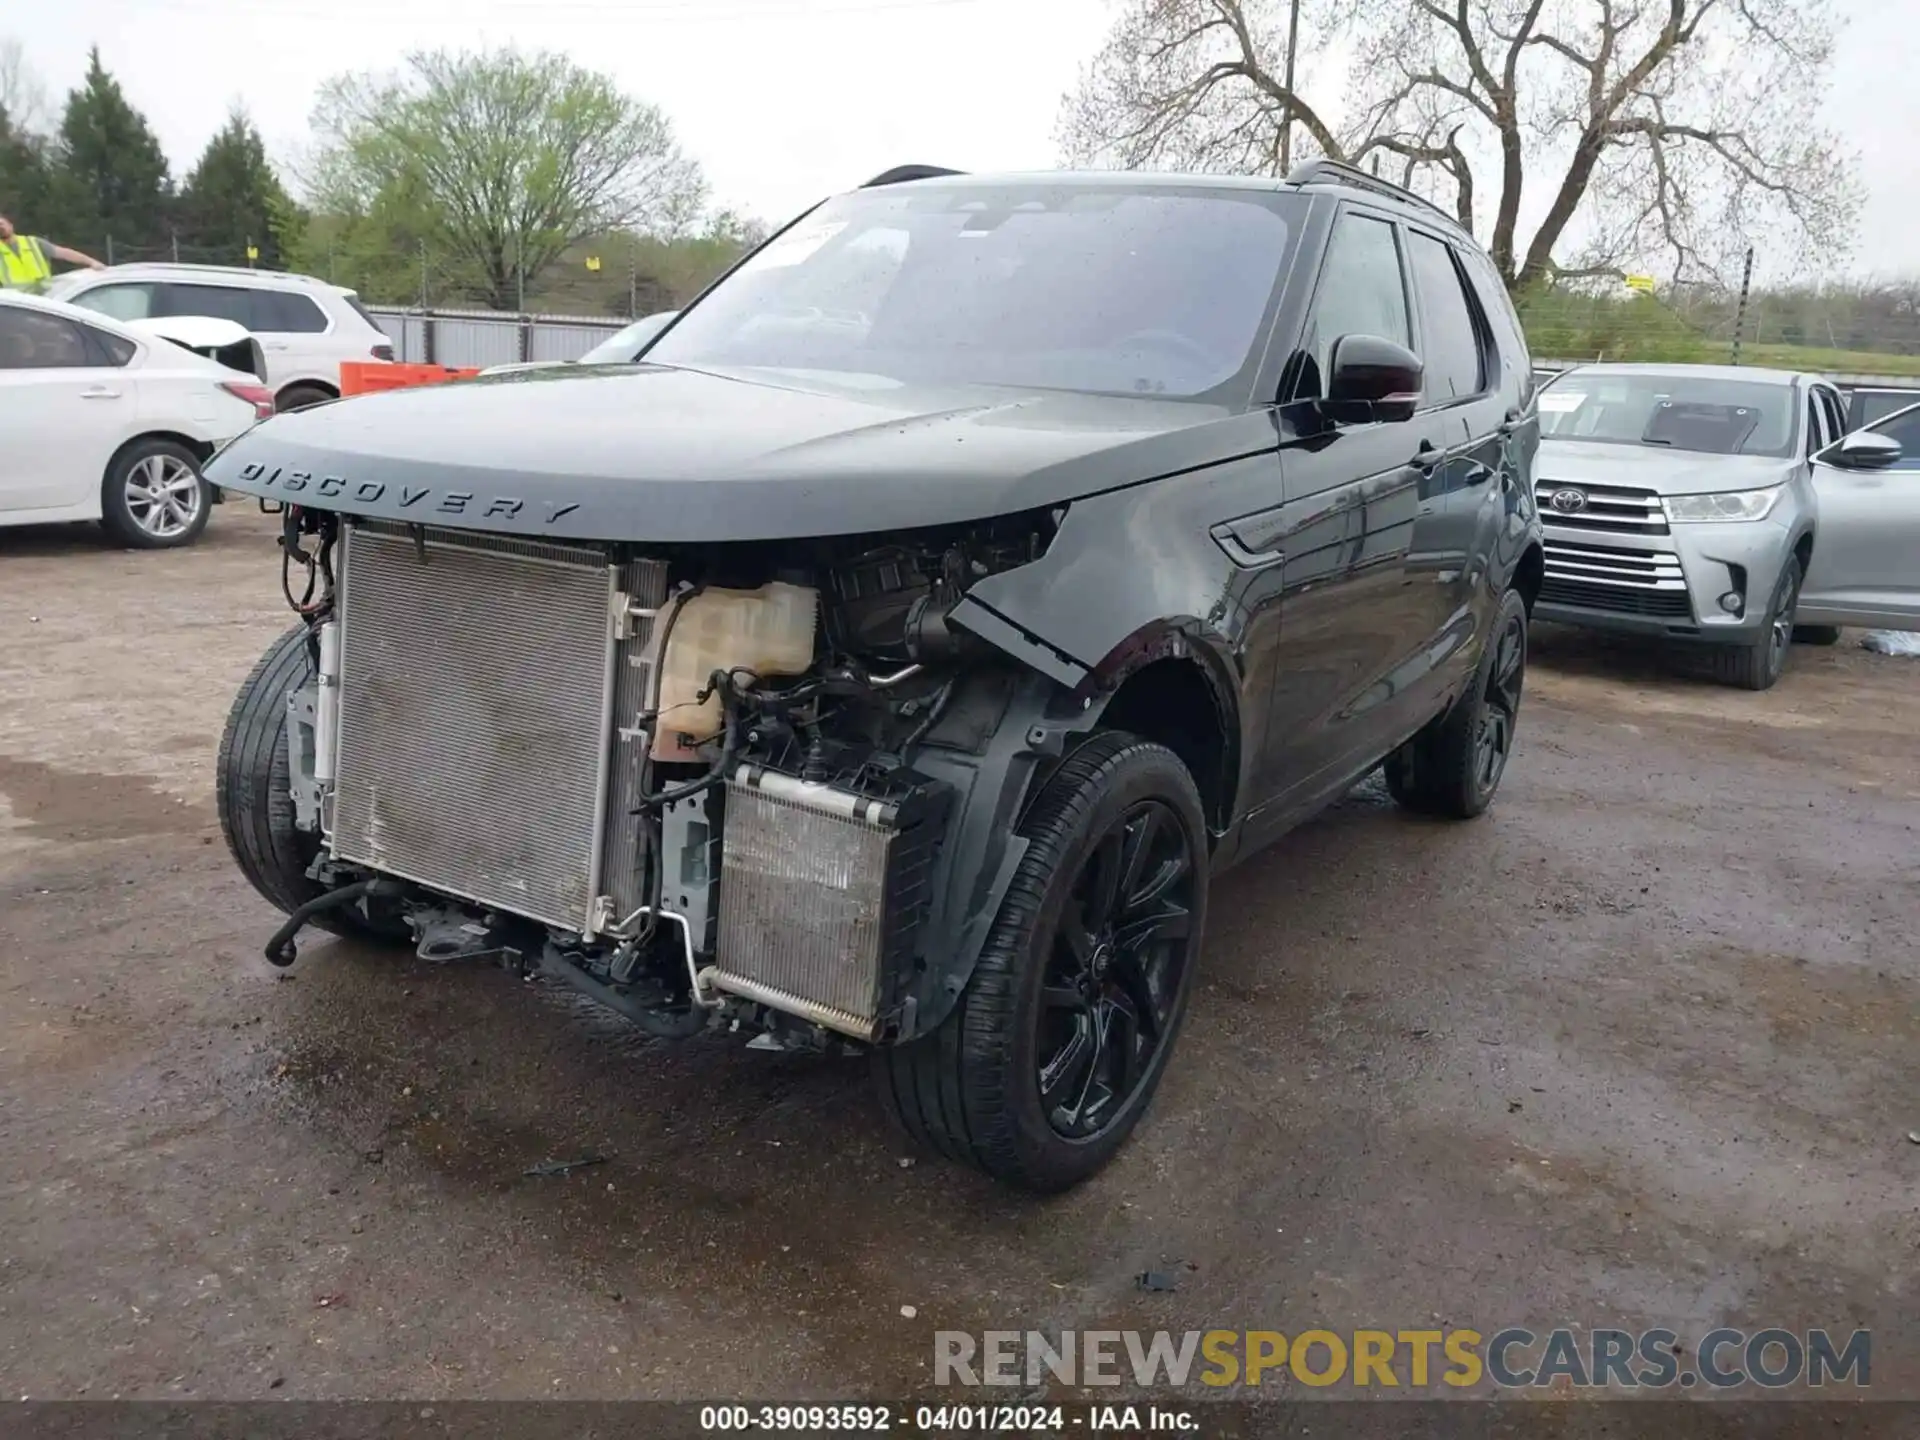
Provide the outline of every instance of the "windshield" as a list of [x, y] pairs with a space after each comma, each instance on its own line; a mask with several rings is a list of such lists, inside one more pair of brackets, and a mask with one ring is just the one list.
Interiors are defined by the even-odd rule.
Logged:
[[1583, 370], [1568, 373], [1541, 391], [1538, 399], [1543, 438], [1627, 444], [1725, 455], [1786, 456], [1792, 452], [1796, 418], [1795, 388], [1788, 384], [1669, 373], [1614, 372]]
[[913, 185], [858, 192], [829, 201], [756, 253], [675, 324], [646, 355], [649, 363], [716, 368], [765, 368], [855, 374], [891, 383], [948, 382], [1174, 397], [1201, 396], [1249, 376], [1289, 244], [1293, 196], [1173, 186], [1154, 190], [1078, 185]]
[[672, 319], [675, 312], [663, 312], [635, 321], [580, 355], [579, 364], [627, 363], [635, 360], [640, 349]]

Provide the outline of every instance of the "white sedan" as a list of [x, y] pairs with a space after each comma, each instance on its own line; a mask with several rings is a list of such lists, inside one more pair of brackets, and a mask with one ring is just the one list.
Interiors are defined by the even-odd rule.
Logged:
[[273, 413], [273, 395], [255, 378], [153, 333], [142, 333], [91, 311], [15, 292], [0, 291], [0, 526], [98, 520], [113, 539], [136, 548], [172, 547], [191, 542], [205, 526], [214, 494], [199, 469], [217, 448]]

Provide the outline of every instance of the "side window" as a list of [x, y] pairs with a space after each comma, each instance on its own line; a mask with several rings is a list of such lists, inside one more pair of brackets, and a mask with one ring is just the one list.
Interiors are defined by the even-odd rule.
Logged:
[[1825, 447], [1833, 437], [1829, 432], [1827, 418], [1820, 402], [1818, 389], [1809, 389], [1806, 407], [1806, 453], [1811, 456]]
[[1394, 227], [1386, 221], [1347, 212], [1337, 221], [1322, 270], [1304, 348], [1309, 359], [1294, 388], [1294, 399], [1319, 398], [1323, 392], [1333, 344], [1344, 335], [1365, 334], [1411, 346], [1409, 313]]
[[267, 333], [314, 334], [325, 332], [329, 325], [324, 313], [310, 297], [295, 292], [271, 290], [250, 292], [257, 322], [248, 328]]
[[154, 314], [172, 317], [209, 317], [231, 321], [250, 329], [255, 328], [254, 308], [251, 303], [254, 292], [232, 287], [205, 284], [165, 282], [154, 287], [159, 293]]
[[94, 354], [94, 362], [118, 368], [129, 364], [136, 352], [136, 346], [129, 340], [91, 326], [82, 326], [86, 340]]
[[1897, 441], [1902, 446], [1902, 454], [1892, 468], [1909, 471], [1920, 470], [1920, 408], [1874, 426], [1875, 432]]
[[1468, 246], [1458, 252], [1478, 293], [1482, 312], [1491, 324], [1498, 352], [1493, 358], [1496, 370], [1503, 361], [1520, 379], [1524, 399], [1545, 382], [1543, 377], [1536, 374], [1524, 331], [1505, 284], [1489, 257], [1476, 247]]
[[1817, 388], [1815, 392], [1826, 414], [1829, 439], [1838, 439], [1845, 435], [1848, 429], [1846, 422], [1844, 409], [1837, 393], [1830, 388], [1823, 386]]
[[38, 370], [88, 367], [92, 363], [80, 326], [62, 317], [8, 306], [0, 308], [0, 370]]
[[147, 318], [153, 314], [153, 287], [143, 284], [112, 284], [92, 288], [73, 298], [74, 304], [118, 320], [127, 321]]
[[1406, 235], [1420, 304], [1422, 357], [1426, 368], [1424, 387], [1429, 404], [1473, 397], [1486, 389], [1486, 366], [1481, 327], [1477, 322], [1448, 244], [1423, 233], [1409, 230]]

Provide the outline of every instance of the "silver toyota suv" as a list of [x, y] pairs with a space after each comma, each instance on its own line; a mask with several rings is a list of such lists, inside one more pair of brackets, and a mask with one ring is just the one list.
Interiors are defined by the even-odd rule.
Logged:
[[1538, 393], [1542, 438], [1536, 471], [1537, 502], [1545, 524], [1545, 577], [1534, 618], [1660, 638], [1713, 644], [1715, 672], [1728, 683], [1756, 690], [1770, 688], [1785, 667], [1801, 586], [1819, 540], [1813, 458], [1846, 432], [1839, 391], [1818, 376], [1740, 367], [1597, 364], [1566, 371]]

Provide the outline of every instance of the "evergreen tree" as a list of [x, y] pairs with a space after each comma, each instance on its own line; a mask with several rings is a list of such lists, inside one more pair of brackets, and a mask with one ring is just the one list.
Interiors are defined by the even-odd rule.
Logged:
[[110, 236], [115, 259], [165, 258], [172, 196], [166, 157], [144, 117], [129, 104], [117, 81], [103, 68], [97, 47], [90, 51], [88, 71], [80, 87], [68, 94], [59, 135], [61, 164], [56, 185], [60, 230], [38, 225], [34, 228], [107, 259], [105, 251]]
[[245, 264], [249, 241], [258, 249], [257, 266], [284, 269], [279, 236], [291, 203], [267, 159], [262, 139], [245, 112], [236, 108], [223, 128], [212, 137], [181, 189], [176, 210], [182, 258], [204, 263]]
[[0, 213], [11, 217], [24, 233], [38, 233], [45, 224], [50, 203], [51, 172], [45, 141], [16, 125], [4, 107], [0, 105]]

